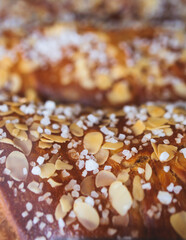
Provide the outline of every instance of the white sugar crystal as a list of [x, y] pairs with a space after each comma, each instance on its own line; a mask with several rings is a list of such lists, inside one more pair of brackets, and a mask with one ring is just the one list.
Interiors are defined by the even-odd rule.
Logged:
[[165, 172], [169, 172], [170, 168], [170, 166], [164, 166], [163, 168]]
[[46, 107], [44, 108], [51, 110], [55, 110], [56, 106], [55, 102], [50, 100], [49, 100], [47, 101], [46, 101], [44, 106]]
[[37, 161], [38, 164], [41, 165], [44, 163], [45, 159], [44, 157], [40, 156], [39, 156], [36, 161]]
[[91, 197], [89, 196], [85, 198], [85, 202], [90, 205], [93, 206], [94, 206], [94, 199]]
[[94, 160], [90, 159], [91, 160], [87, 160], [85, 164], [85, 167], [87, 171], [91, 171], [96, 170], [99, 166]]
[[174, 184], [172, 183], [171, 183], [167, 186], [167, 190], [170, 192], [173, 192], [174, 188]]
[[149, 190], [151, 189], [151, 183], [146, 183], [142, 184], [142, 189]]
[[159, 191], [157, 197], [159, 201], [163, 204], [168, 205], [171, 203], [172, 199], [172, 198], [171, 194], [165, 191]]
[[46, 214], [46, 218], [49, 223], [53, 223], [54, 222], [54, 218], [53, 218], [52, 214]]
[[36, 167], [33, 167], [31, 171], [33, 175], [40, 175], [41, 174], [41, 170], [39, 166], [34, 166]]
[[28, 212], [27, 211], [23, 211], [25, 212], [22, 212], [22, 217], [24, 218], [28, 216]]
[[26, 208], [28, 212], [32, 210], [33, 208], [33, 207], [32, 203], [28, 202], [27, 201]]
[[186, 148], [182, 148], [180, 151], [184, 156], [185, 159], [186, 157]]
[[174, 192], [175, 194], [179, 194], [182, 189], [182, 188], [183, 187], [178, 185], [174, 187]]
[[138, 172], [139, 174], [143, 174], [145, 170], [143, 168], [139, 167], [138, 168]]
[[159, 158], [161, 162], [163, 162], [167, 160], [169, 156], [170, 155], [166, 152], [165, 152], [161, 153], [161, 154]]

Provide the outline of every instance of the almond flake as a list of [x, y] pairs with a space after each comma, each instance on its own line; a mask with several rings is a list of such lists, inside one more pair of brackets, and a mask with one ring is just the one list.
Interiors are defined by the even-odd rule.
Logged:
[[73, 198], [69, 195], [63, 195], [60, 200], [61, 207], [63, 212], [68, 212], [72, 209], [73, 205]]
[[41, 141], [39, 141], [39, 148], [44, 149], [51, 148], [52, 146], [52, 144], [50, 143], [45, 143]]
[[72, 123], [70, 126], [70, 130], [73, 135], [78, 137], [82, 137], [84, 133], [83, 129], [79, 127], [76, 123]]
[[158, 106], [149, 106], [148, 105], [147, 110], [151, 117], [162, 117], [164, 115], [165, 111], [164, 109]]
[[112, 183], [109, 189], [109, 195], [111, 203], [114, 209], [122, 216], [124, 216], [128, 211], [131, 207], [133, 202], [131, 195], [126, 186], [124, 186], [121, 182], [117, 181], [116, 181]]
[[105, 149], [113, 150], [117, 150], [123, 147], [124, 143], [123, 145], [123, 142], [115, 142], [117, 143], [105, 142], [107, 143], [103, 144], [102, 148]]
[[62, 143], [66, 143], [64, 142], [69, 141], [69, 139], [61, 137], [61, 136], [56, 135], [52, 135], [42, 134], [43, 137], [47, 139], [51, 140], [55, 142]]
[[24, 124], [17, 123], [13, 125], [16, 126], [14, 127], [20, 130], [27, 131], [28, 130], [28, 126]]
[[64, 212], [61, 207], [61, 204], [59, 203], [56, 208], [55, 211], [55, 216], [56, 220], [63, 219], [67, 214], [67, 212]]
[[110, 186], [112, 182], [114, 182], [116, 180], [116, 176], [112, 173], [108, 171], [103, 170], [99, 172], [96, 176], [95, 183], [97, 188], [101, 187]]
[[47, 163], [40, 166], [41, 171], [40, 176], [42, 178], [48, 178], [52, 176], [54, 174], [55, 170], [55, 165], [52, 163]]
[[112, 221], [113, 225], [116, 226], [123, 227], [127, 227], [129, 223], [129, 216], [130, 215], [126, 214], [123, 216], [119, 215], [117, 216], [113, 216]]
[[85, 149], [87, 149], [90, 154], [95, 154], [99, 151], [103, 141], [103, 137], [102, 133], [98, 132], [91, 132], [87, 133], [84, 137], [84, 140], [83, 141]]
[[15, 146], [16, 146], [20, 149], [21, 149], [23, 153], [27, 156], [29, 156], [31, 152], [32, 148], [32, 143], [30, 139], [25, 140], [27, 141], [22, 141], [16, 138], [14, 138], [13, 141]]
[[139, 120], [132, 126], [132, 130], [136, 136], [137, 136], [143, 133], [145, 129], [145, 124], [140, 120]]
[[149, 181], [152, 175], [152, 169], [150, 165], [148, 164], [150, 163], [146, 163], [145, 170], [145, 180], [148, 181]]
[[86, 229], [90, 231], [94, 231], [99, 225], [100, 220], [97, 211], [90, 205], [86, 203], [82, 202], [75, 202], [74, 205], [74, 211], [79, 221]]
[[107, 94], [107, 97], [110, 103], [114, 105], [115, 104], [120, 104], [128, 102], [131, 98], [131, 94], [129, 88], [127, 84], [123, 82], [118, 82], [120, 83], [116, 83], [113, 87], [111, 91]]
[[122, 154], [120, 153], [115, 153], [117, 154], [113, 154], [110, 158], [112, 160], [120, 164], [124, 158]]
[[109, 156], [109, 150], [105, 149], [102, 149], [102, 148], [94, 155], [96, 159], [98, 164], [101, 165], [103, 165], [107, 160]]
[[71, 170], [73, 167], [73, 166], [58, 159], [55, 164], [55, 169], [58, 170], [65, 170], [63, 169], [67, 170]]
[[137, 175], [136, 175], [133, 180], [133, 195], [134, 199], [138, 201], [142, 201], [144, 198], [144, 190], [142, 188], [141, 182], [141, 178]]
[[84, 178], [80, 185], [80, 190], [83, 195], [91, 195], [91, 192], [95, 190], [94, 180], [94, 176], [90, 175], [92, 176], [86, 176], [88, 177]]
[[170, 222], [173, 228], [179, 235], [180, 236], [182, 237], [180, 238], [186, 239], [186, 211], [181, 211], [177, 213], [176, 213], [172, 215], [171, 214], [170, 221]]
[[23, 173], [25, 172], [22, 170], [26, 169], [27, 173], [29, 168], [28, 162], [24, 154], [18, 151], [12, 151], [14, 152], [10, 153], [6, 160], [6, 168], [10, 170], [10, 175], [14, 180], [18, 181], [22, 181], [26, 180], [27, 176], [28, 175]]
[[62, 185], [62, 183], [59, 183], [50, 178], [50, 179], [47, 180], [47, 181], [51, 186], [53, 188], [57, 187]]

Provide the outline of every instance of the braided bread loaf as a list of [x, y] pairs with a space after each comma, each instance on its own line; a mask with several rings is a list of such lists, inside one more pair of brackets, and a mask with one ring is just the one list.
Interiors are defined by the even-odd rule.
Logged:
[[139, 104], [151, 100], [162, 100], [171, 101], [181, 99], [186, 100], [186, 77], [185, 68], [186, 64], [185, 49], [185, 33], [181, 30], [173, 31], [158, 27], [151, 28], [147, 27], [132, 29], [127, 29], [116, 31], [100, 31], [97, 29], [87, 29], [72, 25], [59, 24], [38, 29], [23, 37], [20, 32], [16, 34], [11, 32], [2, 34], [1, 40], [3, 44], [2, 49], [0, 72], [1, 80], [0, 84], [13, 92], [23, 92], [30, 87], [34, 89], [42, 96], [46, 99], [51, 98], [59, 101], [68, 102], [77, 102], [92, 106], [100, 107], [105, 106], [121, 106], [127, 103], [135, 103]]
[[108, 109], [102, 110], [95, 110], [88, 108], [82, 108], [78, 105], [57, 105], [51, 101], [40, 103], [29, 102], [26, 98], [15, 97], [11, 98], [5, 94], [1, 94], [0, 115], [0, 147], [1, 151], [0, 160], [0, 190], [1, 196], [0, 200], [4, 207], [4, 213], [13, 227], [19, 239], [57, 239], [102, 238], [120, 238], [124, 239], [128, 236], [143, 239], [173, 239], [186, 238], [185, 226], [186, 222], [186, 191], [185, 187], [186, 179], [186, 134], [185, 130], [186, 118], [185, 102], [178, 102], [173, 104], [159, 103], [147, 103], [139, 107], [131, 106], [125, 106], [119, 110]]

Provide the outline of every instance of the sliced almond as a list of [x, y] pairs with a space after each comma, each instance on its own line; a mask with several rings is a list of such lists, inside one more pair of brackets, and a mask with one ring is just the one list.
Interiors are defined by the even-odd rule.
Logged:
[[129, 223], [129, 217], [128, 212], [126, 215], [122, 216], [121, 215], [115, 216], [112, 217], [112, 222], [114, 226], [119, 227], [117, 226], [122, 227], [127, 227]]
[[84, 133], [83, 129], [79, 127], [76, 123], [72, 123], [70, 126], [70, 130], [73, 135], [78, 137], [82, 137]]
[[112, 89], [107, 95], [107, 97], [110, 103], [114, 105], [116, 104], [120, 104], [128, 102], [130, 99], [131, 101], [131, 93], [127, 84], [123, 82], [119, 82], [115, 84]]
[[36, 194], [38, 194], [42, 193], [42, 190], [39, 186], [41, 185], [37, 182], [35, 181], [33, 181], [29, 183], [27, 187], [30, 191]]
[[47, 180], [47, 181], [51, 186], [53, 188], [57, 187], [62, 185], [62, 183], [59, 183], [50, 178], [50, 179]]
[[47, 149], [52, 147], [52, 144], [51, 143], [47, 143], [40, 141], [39, 142], [39, 148], [43, 149]]
[[170, 128], [165, 128], [164, 131], [167, 137], [168, 136], [172, 136], [173, 134], [173, 130]]
[[147, 110], [151, 117], [161, 117], [165, 114], [165, 110], [162, 108], [158, 106], [155, 106], [151, 105], [153, 106], [149, 106], [148, 105]]
[[32, 148], [32, 144], [31, 140], [27, 139], [26, 141], [22, 141], [16, 138], [14, 138], [13, 141], [15, 146], [16, 146], [20, 149], [21, 149], [23, 153], [27, 156], [29, 156], [31, 152]]
[[61, 137], [62, 136], [55, 135], [51, 135], [43, 134], [41, 135], [47, 139], [51, 140], [55, 142], [62, 143], [66, 143], [64, 142], [69, 141], [69, 139]]
[[99, 225], [100, 220], [97, 211], [90, 205], [84, 202], [75, 202], [74, 204], [74, 208], [73, 208], [76, 215], [79, 221], [86, 229], [90, 231], [94, 231]]
[[102, 133], [98, 132], [91, 132], [87, 133], [84, 137], [84, 140], [83, 141], [85, 149], [87, 149], [90, 154], [95, 154], [99, 151], [103, 141], [103, 137]]
[[128, 181], [130, 176], [129, 173], [130, 169], [128, 168], [129, 169], [125, 169], [120, 172], [117, 177], [117, 181], [119, 181], [123, 183], [127, 182]]
[[102, 149], [102, 148], [94, 155], [96, 159], [98, 164], [101, 165], [103, 165], [107, 160], [109, 156], [109, 150], [105, 149]]
[[93, 175], [89, 176], [88, 176], [84, 178], [80, 185], [80, 190], [83, 195], [88, 195], [90, 196], [92, 191], [93, 191], [95, 190], [94, 177]]
[[14, 127], [20, 130], [27, 131], [28, 130], [28, 126], [24, 124], [17, 123], [13, 125], [16, 126]]
[[124, 143], [123, 145], [123, 142], [115, 142], [117, 143], [105, 142], [107, 143], [103, 144], [102, 148], [105, 149], [113, 150], [117, 150], [123, 147]]
[[60, 200], [60, 204], [61, 204], [62, 211], [67, 212], [68, 212], [72, 209], [73, 205], [73, 197], [72, 199], [71, 195], [63, 195]]
[[180, 234], [178, 235], [182, 237], [180, 238], [186, 239], [186, 211], [181, 211], [177, 213], [176, 213], [172, 215], [171, 214], [170, 221], [170, 222], [173, 228], [177, 233], [178, 234]]
[[63, 219], [67, 214], [67, 212], [64, 212], [61, 207], [61, 204], [59, 203], [56, 208], [55, 211], [55, 216], [56, 220]]
[[122, 154], [123, 153], [115, 153], [117, 154], [113, 154], [110, 158], [112, 160], [120, 164], [124, 158]]
[[55, 169], [58, 170], [71, 170], [73, 167], [73, 165], [71, 165], [62, 161], [58, 159], [55, 164]]
[[[174, 158], [175, 155], [177, 150], [177, 147], [176, 147], [172, 145], [163, 144], [159, 144], [158, 147], [158, 155], [157, 155], [160, 161], [165, 162], [169, 161], [173, 158]], [[166, 153], [166, 155], [164, 159], [163, 154]]]
[[143, 122], [140, 120], [139, 120], [132, 126], [132, 130], [136, 136], [137, 136], [143, 133], [146, 127], [145, 126], [144, 122]]
[[145, 180], [148, 181], [149, 181], [152, 175], [152, 170], [151, 166], [147, 163], [146, 162], [145, 171]]
[[55, 170], [55, 165], [52, 163], [45, 163], [47, 164], [42, 164], [44, 165], [40, 166], [41, 172], [40, 177], [43, 178], [48, 178], [52, 176], [54, 174]]
[[136, 175], [133, 180], [133, 195], [134, 199], [138, 201], [142, 201], [144, 198], [144, 190], [142, 189], [141, 182], [141, 178], [137, 175]]
[[10, 175], [14, 180], [19, 181], [25, 181], [27, 177], [28, 173], [29, 166], [28, 163], [27, 159], [24, 154], [18, 151], [12, 151], [14, 152], [10, 153], [6, 160], [6, 168], [10, 170]]
[[96, 176], [95, 183], [97, 188], [100, 187], [110, 186], [112, 183], [113, 182], [116, 180], [116, 176], [112, 173], [108, 171], [103, 170], [99, 172]]
[[125, 186], [119, 181], [114, 181], [110, 186], [109, 191], [109, 195], [111, 203], [114, 209], [122, 216], [124, 216], [128, 211], [131, 207], [133, 202], [131, 195], [126, 186]]
[[151, 130], [165, 128], [169, 127], [169, 125], [165, 125], [166, 122], [167, 124], [168, 120], [164, 118], [152, 117], [151, 117], [147, 120], [146, 125], [147, 130]]

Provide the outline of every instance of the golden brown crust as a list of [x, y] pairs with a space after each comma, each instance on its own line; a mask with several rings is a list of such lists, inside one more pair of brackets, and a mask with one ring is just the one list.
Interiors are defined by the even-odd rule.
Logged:
[[[69, 106], [62, 105], [56, 106], [54, 102], [49, 101], [44, 104], [40, 103], [29, 103], [26, 99], [14, 98], [14, 102], [9, 98], [3, 100], [0, 106], [1, 139], [0, 148], [2, 152], [0, 156], [1, 183], [0, 188], [3, 194], [3, 198], [15, 223], [15, 228], [24, 234], [19, 239], [35, 239], [42, 236], [49, 239], [54, 239], [58, 237], [99, 237], [114, 238], [118, 236], [124, 237], [128, 236], [146, 239], [179, 239], [180, 231], [174, 219], [178, 216], [179, 220], [183, 223], [186, 210], [185, 199], [186, 195], [185, 182], [185, 154], [186, 144], [185, 125], [186, 117], [185, 102], [172, 104], [160, 104], [149, 103], [140, 107], [126, 106], [119, 111], [113, 110], [102, 110], [84, 109], [79, 106]], [[185, 231], [180, 234], [184, 238]], [[122, 224], [121, 228], [116, 224]], [[91, 214], [87, 215], [88, 210]]]

